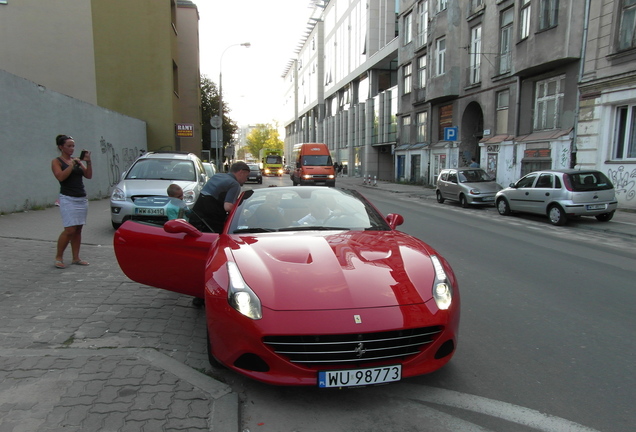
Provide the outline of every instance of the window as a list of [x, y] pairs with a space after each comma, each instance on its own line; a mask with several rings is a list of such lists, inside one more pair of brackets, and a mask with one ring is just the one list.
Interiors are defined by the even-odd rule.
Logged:
[[500, 42], [499, 73], [500, 75], [511, 71], [511, 56], [513, 19], [514, 13], [512, 8], [508, 9], [501, 14]]
[[427, 44], [428, 28], [428, 0], [424, 0], [418, 3], [417, 10], [418, 17], [417, 28], [418, 45], [421, 46]]
[[419, 57], [417, 61], [418, 63], [418, 84], [419, 88], [423, 89], [426, 88], [426, 78], [427, 80], [426, 74], [427, 62], [426, 55], [424, 55]]
[[613, 159], [636, 159], [636, 105], [630, 106], [621, 106], [617, 108], [613, 148]]
[[437, 2], [437, 12], [440, 12], [447, 9], [447, 1], [449, 0], [436, 0]]
[[496, 134], [507, 134], [508, 128], [509, 99], [509, 90], [498, 91], [496, 97]]
[[551, 28], [556, 26], [558, 22], [558, 0], [540, 0], [539, 19], [539, 26], [540, 30]]
[[481, 51], [481, 26], [475, 26], [471, 31], [470, 56], [469, 79], [469, 84], [476, 84], [480, 82], [480, 75]]
[[411, 93], [412, 89], [412, 64], [410, 63], [403, 67], [403, 94], [406, 94]]
[[412, 14], [410, 13], [404, 16], [403, 25], [403, 33], [404, 31], [403, 38], [403, 44], [405, 45], [409, 44], [412, 40]]
[[174, 94], [178, 96], [179, 94], [179, 73], [177, 64], [173, 61], [173, 88]]
[[525, 39], [529, 37], [530, 31], [530, 21], [531, 9], [530, 0], [521, 0], [520, 23], [520, 39]]
[[423, 143], [428, 142], [428, 131], [427, 122], [428, 112], [422, 112], [417, 114], [416, 120], [417, 122], [416, 126], [417, 128], [417, 132], [416, 143]]
[[410, 132], [411, 124], [411, 118], [410, 116], [406, 116], [402, 118], [402, 127], [401, 144], [410, 144], [411, 142]]
[[536, 82], [535, 118], [534, 121], [534, 130], [547, 130], [559, 128], [561, 126], [560, 122], [565, 84], [565, 75]]
[[446, 51], [445, 42], [445, 38], [441, 38], [436, 41], [436, 57], [437, 61], [436, 68], [436, 75], [439, 76], [445, 74], [445, 55]]
[[623, 50], [636, 47], [636, 0], [622, 0], [622, 4], [620, 14], [620, 23], [619, 34], [618, 49]]
[[473, 14], [483, 9], [483, 0], [470, 0], [470, 5], [469, 14]]

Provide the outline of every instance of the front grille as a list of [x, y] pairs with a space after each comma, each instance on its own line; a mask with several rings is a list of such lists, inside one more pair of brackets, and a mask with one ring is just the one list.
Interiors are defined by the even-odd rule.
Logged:
[[402, 358], [419, 353], [429, 344], [433, 342], [442, 329], [441, 325], [421, 328], [363, 334], [292, 336], [265, 336], [263, 342], [278, 354], [287, 358], [293, 363], [300, 363], [310, 365], [347, 363], [361, 363]]

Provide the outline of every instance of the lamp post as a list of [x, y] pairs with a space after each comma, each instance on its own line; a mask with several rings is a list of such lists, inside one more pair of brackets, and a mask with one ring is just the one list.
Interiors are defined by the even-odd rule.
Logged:
[[221, 55], [220, 59], [219, 70], [219, 115], [221, 120], [220, 133], [221, 134], [217, 133], [216, 160], [217, 168], [217, 172], [220, 172], [221, 168], [222, 168], [219, 163], [219, 148], [223, 149], [223, 110], [222, 87], [222, 65], [223, 57], [226, 51], [232, 47], [241, 46], [248, 48], [251, 46], [251, 42], [244, 42], [246, 43], [234, 44], [229, 46], [225, 48]]

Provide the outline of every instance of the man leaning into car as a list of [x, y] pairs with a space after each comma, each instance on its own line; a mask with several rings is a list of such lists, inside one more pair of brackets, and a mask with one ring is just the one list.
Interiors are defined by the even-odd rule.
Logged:
[[241, 187], [246, 181], [250, 172], [249, 166], [244, 162], [236, 162], [230, 168], [230, 173], [218, 173], [211, 177], [202, 189], [200, 195], [195, 204], [190, 219], [190, 223], [203, 232], [213, 232], [220, 233], [224, 226], [228, 214], [232, 209], [237, 198], [240, 192]]

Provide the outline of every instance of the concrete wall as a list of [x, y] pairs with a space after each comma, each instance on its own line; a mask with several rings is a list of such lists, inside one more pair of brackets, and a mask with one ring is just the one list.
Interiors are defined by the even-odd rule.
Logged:
[[65, 134], [73, 136], [76, 143], [76, 157], [84, 147], [92, 152], [93, 168], [93, 178], [84, 182], [90, 199], [107, 197], [123, 172], [147, 146], [145, 122], [48, 90], [42, 86], [4, 71], [0, 70], [0, 146], [2, 153], [0, 160], [0, 181], [3, 191], [0, 201], [0, 211], [5, 213], [25, 210], [35, 207], [53, 205], [59, 193], [59, 183], [52, 174], [51, 161], [60, 154], [55, 142], [56, 135]]

